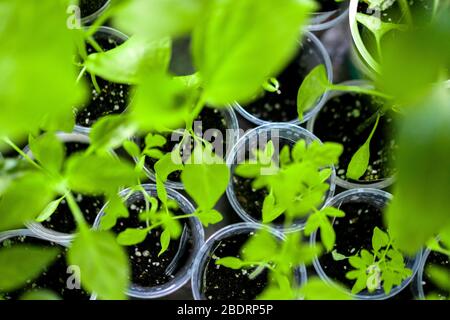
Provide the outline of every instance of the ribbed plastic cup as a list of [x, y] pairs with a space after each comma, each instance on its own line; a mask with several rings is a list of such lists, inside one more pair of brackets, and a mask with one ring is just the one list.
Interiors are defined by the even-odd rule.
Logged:
[[349, 5], [348, 1], [343, 1], [345, 2], [340, 3], [339, 7], [337, 10], [322, 12], [313, 13], [311, 22], [309, 26], [308, 25], [308, 30], [316, 32], [319, 31], [324, 31], [332, 28], [347, 18], [349, 9]]

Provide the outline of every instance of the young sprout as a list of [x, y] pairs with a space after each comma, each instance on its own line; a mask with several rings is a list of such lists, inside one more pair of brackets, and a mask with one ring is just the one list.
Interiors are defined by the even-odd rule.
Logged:
[[363, 249], [354, 256], [347, 257], [337, 252], [333, 252], [333, 259], [338, 260], [348, 259], [349, 264], [355, 269], [346, 273], [346, 277], [351, 280], [356, 280], [351, 290], [352, 294], [356, 294], [366, 289], [370, 292], [383, 288], [385, 293], [389, 294], [394, 286], [398, 286], [406, 279], [412, 276], [412, 270], [406, 267], [404, 256], [395, 246], [395, 242], [389, 234], [376, 227], [373, 229], [372, 246], [371, 251]]
[[276, 78], [272, 77], [273, 78], [269, 78], [262, 86], [265, 91], [274, 93], [275, 91], [277, 94], [281, 94], [280, 88], [280, 84], [278, 80]]

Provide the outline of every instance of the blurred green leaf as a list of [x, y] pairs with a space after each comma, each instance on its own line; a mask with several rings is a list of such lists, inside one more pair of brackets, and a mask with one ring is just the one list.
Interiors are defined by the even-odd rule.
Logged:
[[106, 151], [120, 147], [124, 142], [135, 134], [137, 130], [137, 126], [126, 117], [122, 115], [110, 115], [102, 118], [94, 124], [90, 133], [91, 148], [95, 149], [97, 151]]
[[131, 186], [135, 184], [139, 175], [135, 171], [133, 166], [129, 163], [118, 159], [106, 154], [98, 155], [76, 154], [69, 158], [66, 164], [66, 177], [70, 187], [73, 191], [86, 194], [91, 194], [95, 195], [102, 194], [108, 194], [111, 192], [116, 192], [121, 187]]
[[54, 198], [54, 192], [52, 189], [52, 185], [46, 176], [41, 173], [35, 172], [37, 173], [29, 173], [14, 180], [10, 184], [3, 194], [0, 200], [0, 230], [5, 230], [12, 229], [23, 226], [25, 222], [34, 220]]
[[212, 210], [202, 211], [197, 212], [197, 216], [201, 222], [204, 227], [208, 227], [210, 224], [212, 225], [222, 221], [223, 217], [221, 213], [217, 210], [211, 209]]
[[259, 262], [267, 262], [275, 256], [278, 252], [278, 243], [277, 238], [267, 230], [263, 229], [252, 235], [242, 248], [241, 253], [244, 261]]
[[135, 245], [144, 241], [149, 233], [149, 229], [137, 229], [127, 228], [126, 230], [120, 233], [117, 237], [117, 243], [118, 243], [123, 246], [130, 246]]
[[141, 74], [158, 70], [166, 71], [170, 62], [171, 52], [171, 41], [167, 39], [156, 41], [149, 41], [143, 37], [133, 36], [123, 44], [111, 50], [104, 52], [90, 54], [84, 64], [90, 73], [97, 75], [103, 78], [116, 83], [133, 84], [138, 84]]
[[73, 31], [66, 27], [66, 9], [61, 1], [47, 0], [25, 2], [18, 0], [0, 0], [0, 8], [0, 36], [2, 40], [0, 44], [0, 88], [0, 102], [2, 109], [0, 116], [0, 136], [6, 135], [13, 138], [44, 126], [53, 129], [68, 127], [66, 123], [60, 123], [69, 120], [73, 126], [73, 117], [72, 106], [81, 104], [85, 95], [84, 85], [75, 85], [76, 70], [73, 64], [73, 55], [75, 51], [75, 45], [73, 39]]
[[44, 289], [39, 289], [41, 290], [27, 292], [20, 297], [20, 300], [36, 300], [40, 301], [45, 300], [62, 300], [62, 299], [59, 295], [52, 291]]
[[201, 75], [206, 101], [216, 106], [224, 106], [234, 101], [247, 102], [253, 98], [261, 89], [261, 85], [270, 77], [280, 72], [294, 54], [298, 46], [302, 28], [306, 25], [308, 18], [315, 8], [314, 2], [306, 0], [265, 1], [251, 0], [214, 0], [208, 2], [207, 9], [201, 18], [193, 35], [193, 55], [195, 64]]
[[0, 278], [0, 292], [8, 292], [19, 288], [36, 279], [45, 269], [49, 265], [56, 259], [60, 250], [56, 248], [31, 246], [25, 245], [15, 245], [10, 248], [0, 248], [0, 274], [2, 275]]
[[345, 288], [341, 285], [336, 284], [334, 287], [326, 283], [317, 277], [313, 277], [312, 279], [309, 279], [307, 283], [300, 289], [300, 293], [304, 298], [306, 300], [351, 300], [350, 294], [347, 294]]
[[87, 291], [97, 293], [100, 299], [111, 300], [116, 300], [125, 299], [125, 293], [128, 288], [130, 270], [129, 269], [128, 258], [123, 249], [117, 243], [113, 234], [106, 231], [96, 231], [87, 229], [83, 229], [78, 234], [69, 250], [68, 257], [69, 264], [79, 266], [82, 275], [81, 284]]
[[52, 133], [47, 133], [36, 138], [29, 136], [29, 146], [33, 156], [42, 166], [44, 168], [54, 173], [59, 173], [61, 169], [65, 156], [65, 151], [64, 146], [60, 139], [56, 135]]
[[37, 222], [42, 222], [48, 219], [56, 210], [61, 202], [64, 198], [65, 197], [62, 197], [49, 203], [46, 207], [40, 214], [36, 219]]

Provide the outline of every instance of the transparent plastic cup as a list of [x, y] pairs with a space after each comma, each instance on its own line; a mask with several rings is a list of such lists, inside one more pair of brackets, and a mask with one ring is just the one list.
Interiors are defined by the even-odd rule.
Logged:
[[[336, 176], [336, 185], [345, 189], [370, 188], [380, 189], [384, 189], [390, 186], [395, 182], [396, 175], [371, 183], [364, 183], [352, 182], [342, 179], [338, 176]], [[362, 86], [366, 88], [373, 88], [370, 82], [362, 80], [352, 80], [341, 83], [341, 85], [353, 85]], [[307, 128], [310, 132], [314, 133], [314, 126], [318, 116], [320, 112], [320, 110], [307, 122]], [[348, 94], [347, 92], [331, 91], [324, 105], [330, 100], [334, 98], [344, 94]]]
[[[333, 67], [328, 53], [321, 41], [316, 36], [310, 32], [306, 32], [304, 36], [303, 41], [298, 45], [302, 45], [315, 55], [311, 62], [310, 70], [321, 64], [325, 65], [327, 76], [331, 83], [333, 80]], [[311, 118], [314, 114], [318, 112], [325, 102], [328, 94], [327, 92], [316, 102], [315, 106], [305, 112], [301, 121], [297, 118], [286, 123], [297, 124], [303, 123]], [[274, 122], [264, 120], [257, 117], [250, 113], [236, 101], [233, 105], [238, 113], [247, 120], [256, 125], [262, 125]]]
[[[40, 223], [36, 222], [29, 222], [25, 224], [30, 230], [40, 237], [50, 241], [56, 242], [65, 241], [72, 241], [75, 235], [73, 234], [62, 233], [54, 230], [49, 229], [45, 227]], [[85, 144], [90, 145], [90, 140], [88, 136], [84, 134], [78, 133], [57, 133], [57, 137], [63, 142], [72, 142]], [[28, 146], [24, 148], [24, 152], [33, 158], [31, 151]]]
[[[239, 223], [230, 225], [219, 230], [210, 237], [201, 248], [197, 255], [193, 265], [193, 272], [191, 282], [192, 292], [195, 300], [206, 300], [206, 299], [201, 289], [204, 271], [206, 265], [211, 251], [214, 247], [215, 243], [232, 236], [243, 234], [247, 234], [251, 232], [255, 232], [259, 230], [266, 229], [278, 239], [282, 241], [285, 239], [284, 235], [272, 228], [260, 224], [248, 223]], [[298, 285], [301, 286], [307, 282], [307, 272], [305, 266], [302, 265], [297, 268], [297, 277]]]
[[[199, 220], [194, 217], [186, 219], [191, 231], [192, 241], [192, 251], [188, 260], [178, 271], [173, 279], [166, 283], [157, 286], [149, 287], [144, 287], [134, 284], [131, 285], [126, 294], [131, 297], [143, 299], [154, 299], [166, 296], [176, 291], [187, 283], [191, 277], [192, 267], [196, 254], [200, 249], [204, 242], [204, 230]], [[180, 210], [184, 213], [187, 214], [193, 213], [195, 210], [194, 206], [182, 195], [175, 190], [167, 189], [168, 198], [177, 202]], [[141, 186], [152, 196], [157, 197], [156, 185], [147, 184]], [[93, 227], [95, 229], [99, 228], [101, 219], [104, 214], [107, 204], [100, 212], [97, 217]], [[131, 203], [138, 199], [142, 199], [143, 195], [139, 192], [135, 192], [128, 199], [127, 203]], [[120, 192], [120, 196], [124, 198], [130, 193], [131, 189], [127, 189]]]
[[[239, 138], [239, 125], [238, 120], [234, 111], [232, 108], [227, 108], [225, 109], [221, 109], [221, 113], [222, 113], [225, 119], [227, 130], [230, 130], [226, 138], [226, 145], [225, 156], [229, 154], [233, 146], [235, 145]], [[168, 180], [166, 182], [166, 186], [172, 189], [181, 190], [185, 189], [182, 183]], [[152, 182], [156, 182], [156, 179], [154, 170], [150, 168], [146, 165], [144, 169], [147, 175]], [[133, 159], [137, 162], [139, 159]]]
[[338, 24], [346, 19], [348, 14], [349, 9], [349, 5], [348, 1], [343, 1], [345, 2], [340, 3], [339, 7], [337, 10], [322, 12], [313, 13], [310, 25], [308, 26], [308, 30], [316, 32], [319, 31], [323, 31], [332, 28]]
[[[112, 37], [117, 39], [117, 40], [125, 42], [129, 37], [123, 33], [115, 29], [108, 27], [106, 27], [102, 26], [101, 28], [100, 26], [94, 36], [95, 38], [100, 37]], [[91, 127], [87, 127], [76, 124], [74, 130], [74, 132], [85, 134], [89, 134], [91, 130]]]
[[[247, 132], [238, 142], [234, 147], [227, 160], [231, 173], [231, 178], [228, 186], [226, 192], [227, 197], [234, 210], [243, 221], [254, 223], [261, 223], [261, 221], [256, 219], [246, 212], [238, 200], [236, 196], [232, 180], [233, 174], [236, 168], [237, 164], [242, 163], [245, 159], [242, 158], [246, 151], [252, 150], [258, 147], [262, 147], [267, 142], [272, 139], [276, 139], [286, 141], [293, 146], [297, 141], [304, 140], [308, 144], [314, 141], [320, 141], [317, 137], [307, 130], [301, 127], [291, 124], [285, 123], [273, 123], [258, 127]], [[282, 232], [295, 232], [303, 229], [306, 222], [306, 218], [296, 222], [290, 227], [286, 228], [281, 225], [272, 224], [271, 227]], [[335, 191], [335, 180], [336, 176], [334, 167], [332, 167], [332, 173], [329, 179], [330, 188], [323, 203], [333, 196]]]
[[424, 290], [423, 286], [424, 276], [425, 266], [426, 264], [431, 251], [430, 249], [426, 249], [423, 254], [423, 256], [414, 282], [412, 286], [417, 299], [424, 300], [426, 299]]
[[[369, 203], [378, 208], [383, 209], [392, 198], [391, 194], [381, 190], [366, 188], [348, 190], [339, 194], [327, 202], [326, 206], [339, 208], [343, 203], [360, 202]], [[379, 289], [372, 293], [370, 293], [366, 290], [354, 295], [351, 294], [352, 298], [359, 300], [383, 300], [391, 298], [399, 293], [409, 285], [418, 271], [422, 258], [422, 253], [420, 250], [415, 257], [405, 257], [406, 267], [410, 268], [413, 273], [411, 277], [403, 281], [401, 285], [393, 287], [389, 294], [385, 294], [384, 289]], [[316, 257], [313, 263], [315, 270], [322, 280], [331, 285], [340, 288], [326, 273], [322, 267], [318, 258]], [[315, 247], [317, 234], [315, 231], [311, 236], [310, 241], [311, 245]]]
[[88, 25], [95, 21], [99, 16], [105, 12], [105, 11], [109, 6], [111, 2], [111, 0], [107, 0], [104, 5], [95, 12], [85, 17], [81, 18], [81, 24], [84, 25]]

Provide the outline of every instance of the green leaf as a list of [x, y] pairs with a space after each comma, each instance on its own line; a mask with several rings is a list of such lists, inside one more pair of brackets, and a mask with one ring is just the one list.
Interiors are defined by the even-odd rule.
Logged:
[[161, 234], [160, 239], [161, 249], [159, 253], [158, 252], [158, 257], [162, 255], [168, 248], [170, 244], [171, 236], [170, 231], [168, 230], [164, 230]]
[[171, 53], [171, 41], [166, 39], [155, 41], [150, 41], [144, 37], [134, 36], [122, 44], [111, 50], [104, 52], [90, 54], [84, 63], [85, 66], [89, 72], [115, 83], [134, 84], [138, 84], [142, 73], [147, 72], [151, 72], [155, 70], [167, 70], [170, 61]]
[[[7, 136], [12, 139], [43, 127], [54, 130], [74, 126], [72, 107], [82, 103], [86, 93], [85, 86], [81, 85], [75, 86], [76, 72], [72, 62], [75, 49], [75, 42], [73, 38], [75, 31], [65, 27], [67, 22], [66, 5], [59, 1], [48, 0], [23, 2], [19, 0], [1, 1], [0, 20], [2, 24], [0, 31], [0, 36], [2, 40], [0, 44], [0, 86], [1, 90], [0, 103], [2, 110], [0, 116], [0, 136]], [[67, 120], [72, 123], [67, 124]]]
[[126, 219], [129, 215], [129, 211], [123, 202], [123, 199], [116, 193], [114, 192], [108, 195], [108, 199], [104, 213], [105, 214], [101, 217], [99, 229], [102, 230], [108, 230], [117, 224], [117, 219], [122, 217]]
[[337, 250], [334, 250], [330, 253], [332, 253], [333, 260], [338, 261], [346, 260], [347, 258], [346, 256], [337, 252]]
[[223, 220], [223, 217], [221, 213], [216, 210], [212, 209], [213, 210], [201, 211], [197, 212], [197, 216], [203, 225], [204, 227], [208, 227], [210, 224], [212, 225], [217, 223]]
[[332, 251], [333, 248], [336, 240], [336, 235], [334, 231], [333, 227], [328, 218], [324, 217], [325, 218], [321, 219], [320, 226], [320, 230], [321, 240], [328, 252]]
[[147, 148], [162, 147], [167, 143], [167, 139], [163, 136], [162, 135], [149, 133], [146, 137], [145, 140], [146, 149]]
[[250, 238], [241, 249], [242, 256], [245, 261], [270, 261], [278, 252], [278, 242], [274, 235], [266, 230], [260, 230], [252, 236]]
[[171, 153], [165, 154], [160, 160], [156, 162], [155, 167], [155, 171], [159, 178], [162, 182], [166, 182], [169, 175], [174, 172], [176, 171], [183, 170], [184, 168], [181, 158], [178, 152], [176, 150]]
[[379, 114], [376, 121], [371, 133], [366, 141], [358, 150], [353, 156], [348, 166], [347, 171], [347, 177], [351, 179], [358, 180], [362, 176], [363, 176], [366, 171], [369, 164], [370, 156], [370, 146], [371, 140], [377, 128], [379, 122], [380, 116]]
[[112, 192], [116, 192], [120, 187], [134, 185], [139, 177], [132, 165], [126, 162], [105, 154], [97, 155], [74, 154], [66, 163], [66, 176], [72, 190], [79, 193], [99, 195], [103, 193], [108, 194]]
[[92, 128], [90, 135], [91, 148], [98, 151], [106, 151], [120, 147], [124, 142], [135, 134], [137, 130], [137, 126], [126, 117], [122, 115], [108, 115], [97, 121]]
[[212, 209], [225, 191], [228, 185], [230, 177], [229, 170], [222, 158], [216, 155], [208, 148], [203, 149], [201, 146], [197, 146], [191, 155], [181, 175], [181, 180], [187, 193], [193, 198], [200, 209], [205, 210]]
[[46, 207], [54, 198], [53, 186], [45, 175], [35, 172], [37, 173], [29, 173], [12, 181], [2, 195], [0, 202], [0, 230], [8, 230], [23, 226], [24, 223], [28, 221], [33, 221]]
[[111, 300], [125, 299], [125, 292], [128, 287], [129, 277], [129, 268], [127, 256], [124, 251], [117, 243], [113, 234], [106, 231], [98, 231], [82, 229], [75, 239], [70, 248], [68, 254], [68, 260], [69, 264], [79, 266], [82, 274], [81, 284], [87, 291], [97, 293], [100, 299]]
[[326, 207], [321, 210], [321, 212], [325, 215], [330, 217], [334, 217], [339, 218], [345, 217], [345, 212], [344, 212], [341, 210], [334, 207]]
[[269, 223], [273, 221], [281, 215], [285, 210], [286, 209], [276, 204], [276, 200], [273, 194], [273, 192], [272, 192], [264, 198], [262, 213], [263, 223]]
[[215, 261], [216, 265], [220, 265], [233, 269], [238, 270], [245, 266], [245, 262], [237, 258], [233, 257], [224, 257], [226, 258], [222, 258]]
[[193, 54], [195, 64], [201, 75], [205, 90], [204, 94], [207, 101], [215, 106], [223, 106], [234, 101], [247, 102], [255, 96], [261, 89], [261, 85], [268, 78], [275, 75], [283, 69], [298, 47], [297, 43], [302, 27], [306, 25], [309, 16], [315, 8], [314, 2], [308, 1], [287, 0], [282, 2], [249, 0], [235, 1], [231, 0], [219, 1], [208, 1], [207, 10], [200, 20], [198, 25], [193, 34]]
[[[134, 0], [127, 3], [124, 7], [117, 11], [114, 22], [120, 30], [124, 30], [131, 34], [137, 34], [151, 40], [156, 40], [167, 37], [176, 37], [181, 36], [190, 32], [197, 22], [206, 0]], [[152, 18], [150, 20], [148, 14], [151, 11]]]
[[432, 265], [427, 268], [426, 272], [429, 274], [431, 279], [433, 283], [443, 290], [450, 291], [450, 280], [449, 273], [448, 269], [438, 266]]
[[58, 248], [42, 247], [23, 245], [15, 245], [11, 247], [0, 249], [0, 274], [2, 275], [0, 278], [0, 292], [6, 292], [16, 290], [37, 278], [57, 257], [60, 251]]
[[47, 206], [40, 214], [36, 219], [37, 222], [42, 222], [48, 219], [56, 210], [61, 202], [64, 198], [65, 197], [62, 197], [49, 203]]
[[51, 133], [47, 133], [35, 139], [30, 135], [29, 141], [30, 145], [30, 149], [34, 158], [42, 165], [42, 167], [52, 172], [57, 173], [61, 170], [62, 165], [65, 156], [65, 152], [63, 144], [60, 140], [55, 134]]
[[309, 216], [306, 223], [304, 232], [306, 236], [309, 236], [314, 232], [320, 227], [321, 219], [323, 219], [323, 218], [320, 213], [315, 212], [310, 215]]
[[367, 288], [367, 275], [364, 273], [360, 273], [359, 276], [356, 281], [352, 288], [351, 293], [353, 294], [357, 294]]
[[349, 261], [350, 265], [357, 269], [363, 269], [365, 270], [367, 266], [367, 262], [366, 264], [363, 259], [357, 256], [353, 256], [349, 258]]
[[300, 119], [302, 119], [304, 112], [308, 111], [315, 105], [322, 95], [326, 93], [331, 84], [330, 83], [327, 76], [326, 69], [324, 65], [319, 65], [312, 70], [305, 78], [302, 83], [298, 91], [297, 96], [297, 111]]
[[382, 247], [386, 247], [389, 243], [389, 238], [388, 234], [384, 232], [380, 229], [377, 227], [376, 226], [373, 232], [372, 242], [372, 246], [375, 251], [379, 251]]
[[236, 166], [234, 173], [238, 176], [245, 178], [255, 178], [261, 175], [262, 166], [258, 163], [254, 163], [246, 162], [247, 163], [242, 163]]
[[46, 300], [62, 300], [62, 299], [59, 295], [52, 291], [44, 289], [39, 289], [41, 290], [27, 292], [20, 297], [20, 300], [41, 300], [39, 301]]
[[123, 246], [130, 246], [138, 244], [144, 241], [148, 235], [149, 231], [148, 229], [137, 229], [127, 228], [126, 230], [120, 233], [117, 237], [117, 243]]
[[141, 152], [140, 148], [134, 141], [126, 140], [123, 143], [123, 147], [128, 154], [132, 157], [134, 158], [138, 158], [141, 156]]
[[387, 209], [386, 215], [389, 232], [396, 242], [396, 246], [409, 255], [413, 255], [432, 238], [450, 226], [450, 216], [447, 211], [450, 206], [450, 170], [450, 119], [449, 115], [450, 105], [450, 94], [448, 90], [442, 89], [426, 99], [425, 103], [418, 106], [403, 120], [399, 141], [400, 147], [397, 158], [398, 175], [393, 199]]
[[[345, 288], [339, 284], [335, 284], [335, 286], [331, 286], [326, 283], [317, 277], [312, 277], [314, 278], [309, 279], [307, 283], [300, 288], [300, 294], [307, 300], [351, 300], [351, 296], [345, 293]], [[338, 288], [335, 287], [338, 286]]]

